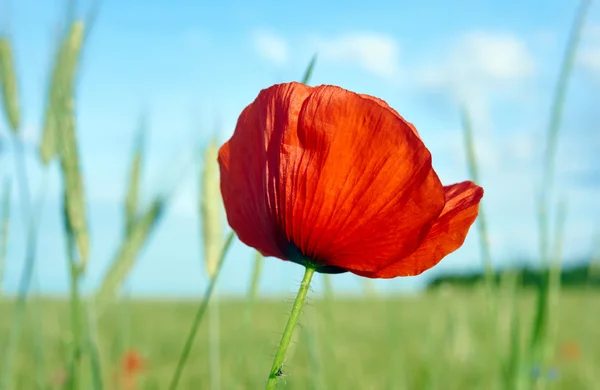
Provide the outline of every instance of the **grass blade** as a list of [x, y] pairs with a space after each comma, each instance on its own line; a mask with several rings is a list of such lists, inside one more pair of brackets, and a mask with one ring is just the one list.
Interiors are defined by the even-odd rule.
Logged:
[[[476, 222], [478, 227], [480, 246], [480, 251], [482, 266], [484, 270], [484, 284], [488, 313], [488, 325], [493, 332], [497, 330], [497, 312], [498, 308], [497, 289], [495, 285], [495, 275], [492, 258], [490, 244], [486, 215], [482, 205], [480, 203], [478, 217]], [[472, 123], [469, 113], [465, 107], [462, 111], [462, 120], [467, 163], [471, 180], [476, 183], [480, 184], [479, 166], [473, 134]], [[500, 350], [500, 344], [496, 342], [490, 352], [499, 360], [501, 359]]]
[[220, 352], [220, 316], [218, 296], [215, 294], [212, 303], [208, 308], [209, 326], [209, 362], [210, 384], [210, 390], [221, 390], [221, 375]]
[[535, 362], [539, 361], [541, 357], [539, 351], [541, 345], [545, 335], [547, 327], [549, 288], [549, 271], [546, 269], [541, 272], [541, 279], [537, 289], [537, 295], [535, 316], [532, 328], [532, 332], [530, 344], [530, 359], [532, 365], [536, 364]]
[[[564, 231], [566, 216], [566, 202], [562, 201], [559, 205], [557, 212], [557, 223], [556, 236], [554, 241], [555, 245], [552, 264], [542, 273], [543, 277], [538, 295], [538, 303], [530, 348], [530, 363], [532, 367], [536, 365], [545, 370], [556, 329], [556, 317], [551, 315], [557, 309], [560, 290], [560, 285], [562, 254], [562, 250], [564, 239]], [[542, 382], [547, 378], [544, 374], [532, 379], [535, 381]]]
[[554, 291], [558, 286], [552, 282], [553, 276], [552, 266], [550, 262], [548, 246], [550, 226], [547, 215], [553, 187], [555, 156], [558, 143], [558, 135], [561, 124], [568, 84], [574, 65], [578, 46], [586, 17], [591, 4], [591, 0], [582, 0], [571, 30], [560, 71], [551, 108], [546, 148], [544, 156], [542, 183], [540, 190], [538, 216], [540, 239], [539, 244], [541, 263], [544, 268], [541, 282], [537, 291], [537, 301], [535, 317], [533, 322], [529, 353], [529, 364], [531, 368], [545, 360], [545, 352], [548, 348], [549, 340], [550, 318], [549, 313], [551, 296], [555, 296], [558, 292]]
[[10, 219], [11, 188], [10, 181], [6, 179], [3, 187], [2, 208], [0, 212], [2, 219], [0, 230], [0, 298], [3, 293], [3, 285], [4, 271], [8, 246], [9, 225]]
[[506, 388], [516, 390], [521, 389], [522, 377], [523, 379], [521, 357], [520, 334], [520, 323], [518, 302], [514, 302], [514, 308], [510, 328], [510, 350], [508, 360], [507, 384]]
[[[254, 264], [246, 302], [244, 319], [245, 325], [243, 329], [244, 333], [244, 342], [246, 346], [246, 350], [251, 350], [252, 342], [252, 326], [253, 312], [258, 298], [260, 283], [260, 279], [264, 262], [264, 257], [260, 252], [256, 251], [254, 253]], [[246, 356], [243, 354], [239, 354], [237, 363], [240, 371], [246, 369]]]
[[[32, 216], [31, 221], [29, 218], [29, 193], [26, 184], [26, 177], [20, 176], [19, 178], [21, 190], [21, 197], [25, 196], [27, 204], [24, 207], [23, 213], [24, 219], [29, 222], [24, 224], [26, 232], [26, 240], [25, 257], [18, 289], [18, 294], [14, 309], [8, 342], [0, 371], [0, 390], [4, 390], [11, 389], [14, 372], [12, 368], [18, 344], [19, 344], [23, 318], [25, 314], [27, 300], [34, 269], [37, 251], [37, 223], [44, 199], [43, 196], [40, 197], [36, 212]], [[40, 193], [45, 195], [45, 181], [44, 179]]]
[[264, 257], [259, 251], [255, 251], [253, 272], [252, 273], [250, 286], [248, 292], [248, 315], [250, 318], [252, 309], [256, 301], [258, 295], [260, 283], [260, 278], [264, 262]]
[[213, 277], [211, 278], [205, 294], [194, 319], [175, 371], [168, 390], [175, 390], [178, 385], [184, 368], [188, 358], [199, 326], [204, 316], [214, 289], [226, 255], [236, 233], [231, 232], [226, 239], [220, 255], [220, 257], [217, 268]]
[[217, 159], [218, 148], [216, 139], [213, 139], [207, 148], [204, 154], [204, 162], [201, 174], [200, 216], [202, 221], [204, 255], [206, 271], [210, 279], [214, 276], [219, 260], [220, 254], [223, 244], [223, 229], [221, 221], [222, 210], [222, 204], [219, 180], [219, 171]]
[[[567, 212], [567, 204], [566, 200], [562, 200], [558, 206], [556, 221], [556, 229], [554, 241], [553, 260], [550, 267], [549, 280], [549, 291], [551, 295], [549, 302], [551, 306], [550, 313], [554, 312], [558, 305], [558, 301], [560, 293], [561, 283], [562, 257], [566, 222]], [[550, 336], [552, 339], [556, 330], [556, 321], [550, 321], [551, 328], [550, 331]]]
[[165, 201], [161, 198], [157, 198], [151, 205], [146, 212], [139, 217], [133, 226], [130, 234], [123, 240], [111, 265], [107, 273], [103, 279], [95, 300], [97, 306], [97, 310], [100, 312], [110, 303], [115, 299], [120, 288], [133, 267], [137, 257], [140, 251], [159, 222], [165, 207]]
[[67, 244], [66, 248], [70, 275], [70, 305], [71, 327], [73, 335], [73, 346], [71, 358], [69, 365], [67, 380], [67, 388], [71, 390], [78, 390], [81, 386], [81, 364], [83, 353], [83, 330], [81, 310], [82, 306], [79, 283], [81, 274], [81, 269], [76, 258], [76, 250], [75, 235], [69, 218], [68, 201], [68, 194], [65, 192], [63, 199], [63, 210], [64, 226]]
[[86, 207], [84, 191], [83, 178], [80, 170], [79, 155], [77, 149], [77, 142], [75, 133], [74, 112], [73, 101], [68, 106], [68, 113], [64, 119], [64, 125], [60, 126], [61, 130], [61, 165], [65, 190], [67, 219], [74, 238], [74, 243], [78, 253], [78, 266], [82, 272], [85, 270], [89, 253], [89, 235], [87, 226]]
[[[213, 139], [205, 150], [203, 168], [201, 172], [201, 185], [200, 216], [202, 221], [204, 257], [207, 274], [212, 281], [218, 266], [220, 254], [223, 244], [223, 230], [221, 220], [222, 210], [222, 204], [219, 179], [219, 169], [217, 160], [218, 154], [217, 140]], [[209, 346], [210, 388], [216, 390], [220, 389], [220, 378], [221, 374], [220, 361], [219, 307], [217, 297], [209, 308], [209, 336], [210, 342]]]
[[125, 214], [126, 218], [125, 223], [125, 229], [126, 235], [129, 235], [137, 217], [139, 205], [140, 190], [141, 182], [143, 160], [144, 144], [144, 135], [146, 127], [144, 118], [142, 118], [139, 131], [135, 143], [133, 155], [130, 168], [129, 181], [128, 180], [125, 202]]
[[55, 56], [53, 68], [51, 76], [42, 135], [39, 152], [42, 163], [45, 165], [49, 164], [54, 158], [58, 156], [60, 147], [58, 129], [59, 125], [58, 118], [62, 110], [57, 105], [72, 98], [81, 50], [83, 46], [84, 28], [84, 24], [80, 21], [72, 24], [70, 29], [59, 46]]
[[43, 323], [41, 314], [41, 303], [39, 302], [37, 297], [33, 297], [28, 306], [31, 337], [34, 349], [34, 361], [36, 381], [37, 388], [40, 390], [46, 390], [45, 378], [46, 380], [43, 340]]
[[303, 84], [308, 84], [312, 75], [316, 62], [317, 58], [317, 54], [315, 54], [312, 58], [306, 70], [301, 82]]
[[[491, 296], [493, 295], [494, 283], [494, 272], [488, 233], [486, 216], [481, 204], [480, 206], [477, 224], [479, 232], [481, 256], [484, 270], [486, 285]], [[476, 183], [480, 183], [479, 168], [478, 160], [476, 155], [473, 137], [472, 124], [468, 111], [463, 108], [462, 117], [465, 145], [467, 160], [471, 180]]]
[[324, 368], [319, 347], [319, 337], [317, 316], [313, 314], [308, 317], [309, 325], [303, 328], [303, 334], [306, 339], [306, 342], [308, 346], [308, 355], [310, 375], [311, 380], [310, 389], [314, 390], [318, 390], [326, 388], [324, 374], [323, 372]]
[[509, 342], [509, 352], [505, 364], [505, 384], [504, 388], [510, 390], [522, 390], [526, 379], [522, 357], [523, 357], [521, 342], [521, 320], [519, 302], [519, 288], [521, 276], [516, 272], [509, 272], [506, 277], [508, 277], [507, 288], [510, 292], [509, 297], [509, 302], [512, 307], [511, 314]]
[[98, 334], [96, 321], [96, 317], [93, 312], [90, 304], [89, 303], [86, 312], [86, 320], [87, 340], [86, 345], [90, 358], [92, 382], [92, 390], [103, 390], [103, 384], [100, 353], [98, 346]]
[[66, 67], [59, 70], [59, 77], [58, 82], [51, 91], [50, 102], [56, 134], [58, 142], [65, 195], [67, 221], [74, 237], [75, 246], [78, 252], [78, 266], [83, 273], [86, 267], [89, 251], [89, 235], [87, 226], [86, 209], [83, 180], [80, 169], [76, 132], [74, 98], [74, 83], [77, 67], [78, 56], [82, 46], [84, 27], [82, 22], [74, 22], [66, 41], [65, 52], [66, 60], [59, 65]]
[[0, 85], [4, 111], [9, 124], [10, 129], [16, 134], [19, 130], [20, 124], [20, 109], [16, 74], [12, 46], [7, 37], [0, 37]]
[[548, 205], [552, 192], [554, 173], [555, 158], [558, 142], [559, 131], [562, 123], [562, 118], [569, 80], [574, 66], [578, 46], [587, 14], [592, 2], [591, 0], [582, 0], [571, 30], [555, 90], [554, 97], [551, 108], [546, 147], [544, 157], [543, 173], [539, 204], [540, 251], [543, 265], [548, 266], [548, 240], [549, 234], [548, 209]]
[[593, 246], [587, 271], [588, 289], [592, 287], [590, 281], [594, 276], [600, 275], [600, 228], [598, 228], [593, 242]]

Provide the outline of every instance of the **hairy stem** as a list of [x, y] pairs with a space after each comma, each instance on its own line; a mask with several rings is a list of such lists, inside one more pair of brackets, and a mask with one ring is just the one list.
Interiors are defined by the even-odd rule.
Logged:
[[274, 389], [278, 378], [282, 373], [282, 368], [286, 353], [292, 337], [294, 329], [296, 325], [306, 298], [312, 277], [315, 271], [315, 267], [307, 266], [296, 298], [293, 305], [292, 310], [276, 353], [269, 375], [268, 381], [266, 386], [266, 390]]

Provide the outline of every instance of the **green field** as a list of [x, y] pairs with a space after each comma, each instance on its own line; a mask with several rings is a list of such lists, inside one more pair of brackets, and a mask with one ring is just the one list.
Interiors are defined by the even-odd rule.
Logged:
[[[509, 352], [510, 309], [508, 299], [499, 303], [498, 321], [490, 322], [483, 290], [442, 289], [420, 295], [383, 299], [336, 300], [330, 308], [324, 301], [309, 299], [285, 365], [281, 389], [496, 389], [505, 388], [502, 369]], [[112, 307], [99, 322], [99, 343], [105, 389], [118, 389], [115, 378], [119, 357], [127, 348], [139, 351], [146, 363], [139, 379], [139, 389], [166, 389], [169, 383], [197, 305], [193, 302], [131, 301]], [[252, 314], [251, 328], [245, 325], [246, 304], [240, 301], [220, 301], [220, 380], [222, 389], [263, 389], [276, 346], [290, 309], [290, 302], [282, 301], [260, 301]], [[565, 291], [555, 312], [558, 324], [555, 340], [558, 347], [550, 355], [551, 366], [559, 372], [557, 378], [549, 381], [548, 389], [595, 389], [594, 384], [600, 383], [600, 339], [596, 338], [600, 308], [597, 292]], [[59, 382], [60, 372], [67, 369], [66, 352], [70, 338], [68, 303], [41, 301], [34, 305], [41, 308], [41, 321], [31, 317], [25, 326], [16, 364], [16, 389], [36, 389], [36, 375], [42, 372], [45, 383]], [[208, 320], [201, 327], [180, 384], [180, 389], [210, 389]], [[521, 317], [530, 322], [535, 305], [532, 293], [519, 297]], [[0, 313], [1, 340], [6, 340], [11, 317], [5, 302]], [[559, 348], [564, 343], [579, 345], [579, 356], [571, 356]], [[530, 327], [526, 322], [521, 329], [529, 331]], [[529, 337], [524, 331], [523, 343]]]

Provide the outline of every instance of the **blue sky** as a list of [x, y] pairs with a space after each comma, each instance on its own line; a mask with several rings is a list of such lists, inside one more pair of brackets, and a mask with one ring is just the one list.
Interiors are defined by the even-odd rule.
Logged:
[[[483, 206], [487, 214], [495, 263], [504, 264], [520, 257], [535, 258], [538, 249], [534, 197], [539, 178], [552, 92], [576, 6], [574, 1], [474, 1], [372, 2], [344, 1], [318, 2], [232, 1], [212, 2], [141, 0], [121, 1], [104, 1], [84, 54], [77, 92], [78, 130], [89, 205], [92, 250], [86, 288], [94, 289], [116, 250], [122, 227], [122, 201], [133, 138], [142, 112], [148, 113], [149, 131], [147, 164], [143, 184], [146, 203], [180, 172], [186, 174], [177, 196], [127, 282], [127, 289], [138, 294], [165, 295], [196, 295], [206, 287], [197, 210], [198, 168], [188, 165], [196, 144], [206, 144], [216, 130], [222, 142], [231, 135], [239, 112], [256, 97], [259, 90], [275, 83], [299, 79], [315, 51], [319, 56], [311, 84], [333, 84], [382, 98], [417, 126], [433, 156], [434, 164], [444, 184], [468, 179], [458, 107], [463, 101], [472, 113], [485, 196]], [[50, 61], [64, 14], [64, 1], [0, 0], [0, 31], [14, 39], [23, 110], [23, 129], [28, 145], [28, 168], [34, 195], [46, 194], [40, 232], [36, 288], [47, 293], [65, 293], [68, 284], [58, 205], [60, 183], [57, 166], [50, 167], [42, 192], [43, 172], [37, 161], [35, 145], [39, 139]], [[565, 253], [568, 259], [589, 256], [599, 227], [600, 147], [598, 99], [600, 95], [600, 6], [592, 6], [568, 96], [557, 159], [556, 195], [568, 201]], [[421, 277], [376, 281], [378, 290], [410, 290], [438, 272], [479, 268], [478, 232], [473, 228], [464, 246]], [[226, 295], [247, 290], [253, 252], [236, 242], [224, 268], [219, 291]], [[297, 265], [267, 258], [261, 287], [264, 292], [287, 292], [296, 289], [303, 271]], [[23, 227], [19, 225], [18, 193], [13, 185], [14, 218], [5, 278], [6, 289], [14, 292], [23, 260]], [[14, 168], [7, 141], [6, 121], [0, 120], [4, 154], [0, 155], [0, 177], [13, 176]], [[351, 275], [336, 275], [333, 287], [346, 291], [361, 291], [361, 279]], [[91, 3], [82, 1], [75, 16], [84, 17]], [[313, 289], [320, 291], [320, 278]]]

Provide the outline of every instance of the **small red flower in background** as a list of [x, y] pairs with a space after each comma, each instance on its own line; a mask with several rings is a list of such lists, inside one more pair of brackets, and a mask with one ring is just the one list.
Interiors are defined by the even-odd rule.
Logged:
[[262, 91], [253, 103], [246, 107], [240, 116], [233, 137], [220, 148], [221, 189], [229, 224], [242, 242], [260, 251], [263, 255], [315, 266], [318, 272], [329, 273], [350, 272], [370, 278], [389, 278], [419, 274], [437, 264], [441, 259], [461, 246], [470, 227], [476, 218], [484, 189], [468, 181], [443, 187], [431, 164], [431, 156], [414, 126], [406, 121], [382, 100], [366, 95], [361, 95], [333, 86], [310, 87], [297, 83], [275, 85]]
[[122, 366], [123, 372], [129, 375], [133, 375], [137, 374], [141, 372], [144, 366], [143, 360], [141, 356], [137, 351], [133, 350], [128, 350], [123, 356]]
[[142, 372], [145, 366], [144, 361], [142, 357], [137, 351], [133, 350], [127, 350], [123, 355], [121, 363], [120, 376], [122, 388], [128, 390], [132, 390], [137, 388], [137, 384], [139, 376]]

